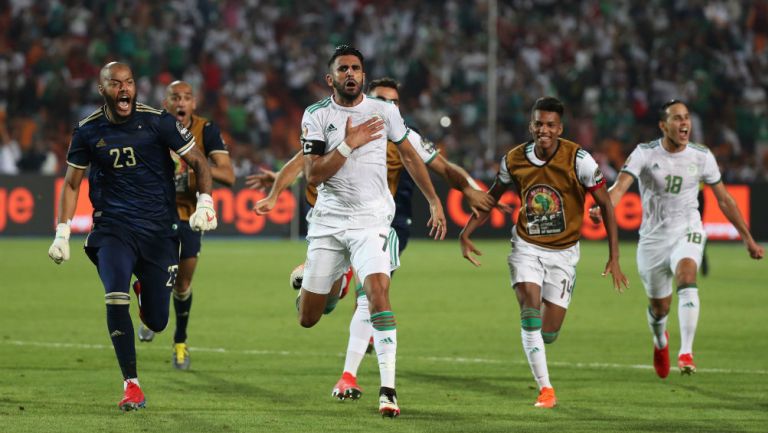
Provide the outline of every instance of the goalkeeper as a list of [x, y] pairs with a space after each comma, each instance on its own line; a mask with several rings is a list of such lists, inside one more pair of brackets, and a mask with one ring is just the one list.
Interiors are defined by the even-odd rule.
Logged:
[[218, 225], [211, 197], [211, 173], [206, 158], [196, 145], [193, 135], [170, 114], [136, 102], [136, 87], [130, 66], [113, 61], [102, 68], [99, 75], [98, 91], [106, 104], [80, 122], [74, 130], [67, 157], [67, 169], [59, 203], [59, 213], [55, 239], [49, 250], [49, 256], [57, 265], [69, 259], [70, 222], [75, 212], [82, 180], [89, 166], [89, 197], [94, 209], [92, 230], [85, 241], [85, 252], [95, 265], [105, 290], [107, 327], [123, 377], [124, 396], [117, 406], [126, 412], [144, 407], [145, 399], [138, 380], [133, 324], [129, 310], [131, 299], [129, 288], [133, 273], [142, 281], [141, 290], [137, 295], [141, 320], [152, 331], [164, 330], [168, 322], [170, 295], [178, 270], [179, 255], [178, 220], [175, 203], [174, 168], [169, 149], [177, 154], [194, 169], [197, 179], [198, 198], [195, 212], [190, 216], [190, 226], [197, 231], [213, 230]]

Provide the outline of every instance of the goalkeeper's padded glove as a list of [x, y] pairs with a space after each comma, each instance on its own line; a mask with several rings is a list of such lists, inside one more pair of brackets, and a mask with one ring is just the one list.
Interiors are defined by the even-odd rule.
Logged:
[[209, 194], [199, 193], [195, 212], [190, 216], [189, 223], [192, 230], [197, 231], [207, 231], [214, 230], [217, 226], [217, 219], [212, 198]]
[[56, 235], [54, 240], [48, 251], [49, 256], [56, 264], [60, 264], [64, 261], [69, 260], [70, 256], [69, 240], [70, 236], [70, 226], [65, 223], [58, 223], [56, 230]]

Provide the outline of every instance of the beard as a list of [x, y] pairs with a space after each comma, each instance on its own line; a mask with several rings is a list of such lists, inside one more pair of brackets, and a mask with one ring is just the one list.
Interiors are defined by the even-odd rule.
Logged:
[[108, 113], [114, 118], [112, 120], [116, 123], [121, 123], [125, 121], [135, 112], [137, 103], [135, 96], [132, 99], [131, 104], [131, 108], [130, 113], [126, 116], [122, 116], [118, 114], [117, 109], [117, 99], [107, 95], [103, 95], [104, 100], [107, 106]]
[[359, 83], [355, 90], [348, 90], [343, 82], [339, 82], [333, 79], [333, 86], [336, 91], [337, 95], [342, 99], [347, 102], [353, 102], [362, 92], [363, 85]]

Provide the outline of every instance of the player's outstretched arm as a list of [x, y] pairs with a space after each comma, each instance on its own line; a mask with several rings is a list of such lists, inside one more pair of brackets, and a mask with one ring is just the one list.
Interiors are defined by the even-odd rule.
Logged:
[[247, 188], [265, 192], [274, 184], [277, 175], [274, 171], [264, 168], [260, 168], [260, 172], [252, 174], [246, 176], [245, 185]]
[[[489, 213], [481, 210], [478, 214], [473, 213], [460, 233], [459, 238], [462, 254], [463, 257], [475, 266], [479, 266], [482, 264], [473, 255], [481, 256], [482, 252], [476, 248], [470, 237], [472, 233], [486, 221]], [[491, 187], [488, 192], [495, 203], [507, 189], [506, 185], [497, 181]]]
[[68, 165], [59, 201], [59, 213], [55, 239], [49, 249], [48, 255], [56, 264], [60, 264], [70, 258], [69, 240], [70, 234], [70, 223], [76, 209], [80, 186], [85, 173], [84, 169], [76, 168]]
[[404, 166], [429, 203], [431, 216], [427, 224], [430, 228], [429, 236], [434, 236], [435, 240], [443, 240], [447, 232], [447, 224], [442, 205], [435, 191], [425, 165], [419, 155], [413, 147], [407, 138], [397, 146]]
[[721, 210], [726, 217], [735, 227], [741, 236], [751, 258], [758, 260], [763, 258], [764, 254], [764, 248], [756, 243], [748, 229], [735, 201], [727, 190], [722, 182], [720, 182], [711, 186]]
[[267, 196], [256, 203], [253, 209], [257, 214], [262, 215], [269, 213], [274, 207], [277, 201], [278, 196], [290, 185], [294, 182], [303, 171], [303, 152], [300, 151], [295, 155], [274, 175], [272, 186]]
[[612, 277], [614, 287], [620, 294], [629, 285], [628, 280], [621, 270], [619, 259], [618, 232], [611, 196], [610, 196], [604, 185], [599, 188], [591, 192], [601, 211], [601, 216], [608, 235], [609, 247], [609, 259], [602, 274], [604, 276], [610, 273]]
[[212, 184], [212, 179], [210, 167], [206, 158], [196, 145], [181, 157], [194, 171], [196, 176], [198, 192], [198, 198], [195, 212], [190, 215], [189, 222], [191, 228], [195, 231], [207, 231], [214, 230], [217, 226], [217, 220], [212, 197], [211, 198]]
[[479, 189], [474, 181], [469, 174], [461, 167], [449, 161], [439, 154], [429, 163], [428, 167], [440, 175], [454, 188], [462, 192], [474, 214], [479, 217], [479, 212], [489, 212], [493, 207], [495, 203], [494, 199], [488, 194]]
[[[608, 190], [611, 204], [615, 207], [618, 204], [622, 197], [630, 187], [634, 181], [634, 177], [626, 172], [620, 172], [615, 182]], [[600, 223], [602, 220], [602, 212], [600, 208], [600, 203], [590, 208], [589, 213], [590, 219], [595, 223]]]

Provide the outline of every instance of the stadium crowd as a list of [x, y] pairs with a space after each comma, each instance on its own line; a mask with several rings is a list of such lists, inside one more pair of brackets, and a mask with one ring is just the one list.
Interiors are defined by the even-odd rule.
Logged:
[[[162, 2], [143, 0], [0, 0], [0, 174], [30, 173], [61, 174], [73, 126], [102, 103], [95, 86], [99, 66], [113, 59], [129, 62], [138, 78], [139, 101], [159, 107], [167, 84], [178, 78], [199, 88], [199, 112], [215, 120], [224, 130], [238, 177], [250, 174], [260, 166], [272, 167], [289, 158], [299, 146], [299, 124], [304, 107], [330, 94], [320, 73], [333, 46], [349, 41], [365, 54], [368, 79], [391, 75], [403, 82], [402, 112], [452, 159], [463, 164], [477, 178], [495, 176], [498, 158], [509, 146], [529, 139], [527, 110], [540, 95], [555, 95], [566, 104], [565, 136], [581, 144], [595, 156], [611, 181], [636, 143], [658, 137], [656, 107], [674, 97], [687, 101], [695, 117], [693, 139], [712, 148], [727, 182], [768, 181], [768, 0], [603, 1], [506, 0], [498, 4], [498, 147], [496, 155], [487, 155], [487, 1], [330, 0], [319, 2], [280, 0], [177, 0]], [[447, 115], [451, 125], [439, 121]]]

